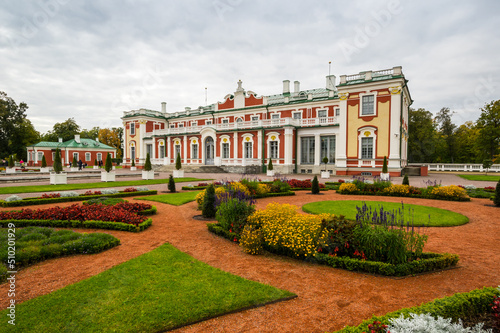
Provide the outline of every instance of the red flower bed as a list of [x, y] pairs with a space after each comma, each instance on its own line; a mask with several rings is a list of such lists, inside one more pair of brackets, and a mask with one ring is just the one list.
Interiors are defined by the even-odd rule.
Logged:
[[89, 190], [85, 192], [84, 195], [101, 195], [102, 193], [103, 192], [96, 190], [98, 191], [95, 191]]
[[71, 220], [86, 221], [91, 220], [102, 221], [121, 222], [137, 226], [146, 220], [146, 217], [135, 214], [141, 210], [151, 209], [151, 205], [139, 203], [132, 203], [124, 202], [113, 206], [109, 206], [98, 204], [81, 206], [77, 204], [62, 208], [57, 206], [52, 208], [32, 210], [33, 209], [24, 209], [20, 211], [4, 212], [0, 212], [0, 220], [14, 219], [17, 220], [23, 219], [30, 220]]
[[130, 188], [126, 188], [125, 187], [124, 192], [135, 192], [138, 190], [135, 188], [131, 187]]
[[[287, 180], [287, 182], [290, 186], [292, 188], [310, 188], [312, 187], [312, 183], [311, 180], [307, 180], [289, 179], [291, 180]], [[319, 188], [325, 188], [325, 185], [320, 183], [319, 184]]]
[[58, 193], [46, 194], [46, 193], [41, 196], [42, 199], [49, 198], [56, 198], [60, 197], [60, 194]]

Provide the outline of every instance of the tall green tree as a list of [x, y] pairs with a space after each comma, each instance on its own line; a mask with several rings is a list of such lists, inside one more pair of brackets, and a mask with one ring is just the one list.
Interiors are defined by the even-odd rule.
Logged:
[[442, 162], [454, 163], [455, 155], [455, 134], [456, 126], [453, 122], [451, 118], [454, 112], [450, 111], [450, 109], [446, 107], [441, 109], [438, 113], [435, 118], [436, 123], [439, 124], [439, 137], [442, 141], [441, 145], [437, 146], [443, 150], [438, 154], [442, 158]]
[[436, 125], [433, 119], [432, 113], [422, 108], [415, 110], [410, 108], [409, 115], [409, 122], [408, 126], [409, 138], [408, 144], [409, 156], [409, 161], [414, 163], [433, 162], [435, 158], [437, 136]]
[[43, 141], [57, 142], [58, 138], [62, 138], [63, 142], [73, 139], [76, 134], [80, 134], [80, 127], [73, 118], [70, 118], [65, 121], [61, 123], [57, 123], [53, 126], [53, 130], [43, 135], [42, 138]]
[[98, 138], [100, 128], [98, 127], [94, 127], [90, 130], [84, 129], [80, 132], [80, 137], [94, 140], [97, 138]]
[[479, 134], [479, 130], [474, 122], [468, 121], [458, 127], [455, 132], [455, 163], [477, 163], [481, 162], [481, 157], [482, 155], [478, 149], [477, 140]]
[[493, 160], [496, 155], [500, 153], [500, 100], [497, 100], [485, 105], [481, 110], [481, 114], [477, 122], [477, 125], [479, 129], [478, 143], [484, 158], [487, 158]]
[[0, 91], [0, 157], [6, 158], [10, 155], [15, 154], [21, 159], [25, 154], [25, 146], [23, 146], [24, 138], [25, 133], [23, 131], [28, 123], [26, 121], [26, 111], [28, 107], [26, 103], [22, 102], [18, 104], [4, 92]]

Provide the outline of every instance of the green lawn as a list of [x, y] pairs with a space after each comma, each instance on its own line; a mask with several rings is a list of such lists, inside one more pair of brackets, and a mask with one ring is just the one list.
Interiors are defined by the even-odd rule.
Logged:
[[458, 176], [464, 179], [470, 180], [473, 181], [491, 181], [498, 182], [500, 179], [500, 175], [492, 175], [474, 174], [459, 174]]
[[[415, 226], [446, 227], [462, 225], [468, 223], [469, 219], [464, 215], [442, 209], [432, 207], [408, 204], [404, 204], [405, 221], [410, 217], [409, 211], [410, 207], [413, 211], [413, 221]], [[358, 201], [350, 200], [348, 201], [325, 201], [310, 203], [302, 206], [303, 211], [314, 214], [327, 213], [338, 215], [344, 215], [347, 219], [356, 220], [356, 216], [357, 212], [356, 207], [361, 207], [364, 201]], [[385, 211], [399, 210], [402, 206], [401, 203], [397, 203], [370, 201], [365, 201], [367, 205], [372, 207], [372, 210], [379, 210], [381, 204]]]
[[141, 200], [145, 200], [159, 202], [172, 205], [179, 206], [184, 204], [195, 200], [197, 194], [202, 191], [191, 191], [189, 192], [185, 192], [165, 194], [135, 198]]
[[[223, 314], [240, 309], [295, 296], [292, 293], [236, 276], [207, 265], [178, 250], [169, 244], [165, 244], [154, 250], [88, 279], [40, 297], [16, 305], [15, 331], [20, 332], [162, 332], [176, 327]], [[2, 310], [0, 314], [4, 321], [0, 327], [0, 332], [11, 332], [13, 328], [7, 324], [7, 310]]]
[[[144, 186], [158, 184], [167, 184], [170, 179], [165, 179], [141, 180], [107, 182], [85, 183], [81, 183], [58, 185], [13, 186], [11, 187], [0, 187], [0, 194], [6, 194], [27, 193], [40, 192], [63, 191], [100, 188], [118, 187], [129, 186]], [[183, 182], [207, 181], [211, 179], [200, 179], [187, 177], [185, 178], [176, 178], [174, 181], [178, 183]]]

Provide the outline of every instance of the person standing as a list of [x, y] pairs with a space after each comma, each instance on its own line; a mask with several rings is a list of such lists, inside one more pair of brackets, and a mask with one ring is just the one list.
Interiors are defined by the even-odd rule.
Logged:
[[82, 167], [83, 163], [81, 159], [78, 161], [78, 166], [79, 170], [82, 170]]

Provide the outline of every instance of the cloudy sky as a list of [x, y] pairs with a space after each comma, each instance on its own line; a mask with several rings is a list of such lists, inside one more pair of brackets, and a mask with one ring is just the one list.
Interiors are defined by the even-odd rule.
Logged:
[[281, 93], [283, 79], [301, 81], [301, 90], [324, 87], [330, 60], [332, 75], [353, 74], [367, 70], [377, 70], [401, 66], [407, 79], [415, 108], [424, 108], [435, 113], [442, 107], [449, 107], [456, 112], [452, 119], [458, 124], [477, 119], [484, 104], [500, 98], [500, 36], [498, 29], [500, 2], [496, 0], [456, 1], [344, 1], [322, 0], [311, 1], [211, 0], [146, 1], [132, 0], [114, 1], [49, 0], [21, 1], [0, 0], [0, 91], [4, 91], [18, 103], [24, 101], [29, 105], [28, 117], [42, 134], [51, 129], [54, 124], [73, 117], [82, 128], [121, 126], [122, 111], [141, 108], [160, 110], [162, 101], [167, 102], [167, 112], [173, 112], [205, 105], [205, 87], [208, 88], [208, 104], [221, 101], [226, 94], [234, 92], [240, 78], [245, 89], [264, 95]]

